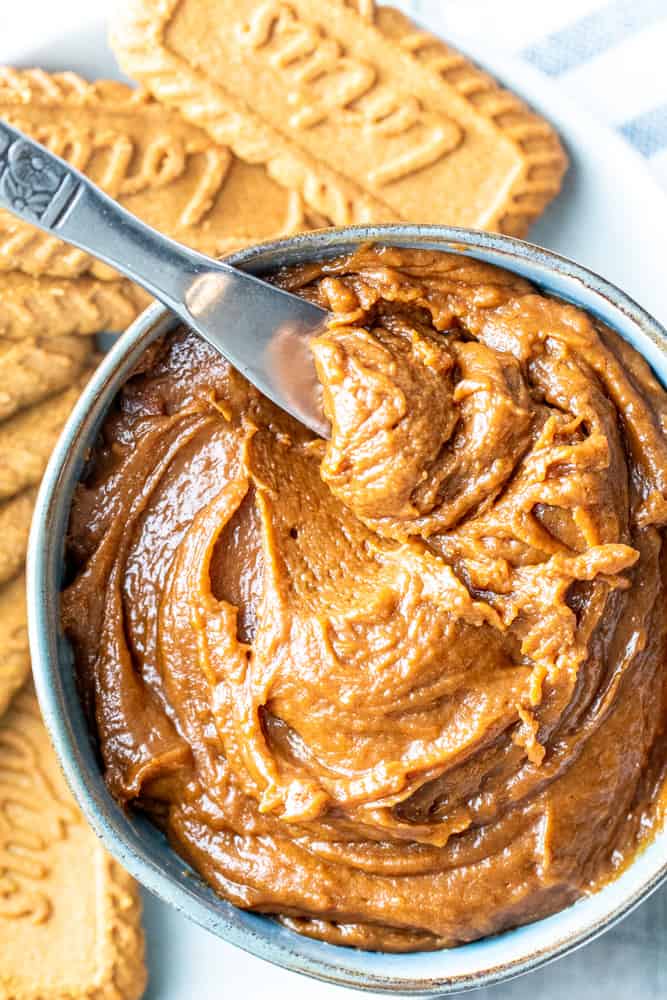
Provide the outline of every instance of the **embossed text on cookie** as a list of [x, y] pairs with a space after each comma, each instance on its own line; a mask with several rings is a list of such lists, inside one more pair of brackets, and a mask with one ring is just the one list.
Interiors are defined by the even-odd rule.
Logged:
[[300, 18], [292, 6], [279, 0], [266, 0], [236, 31], [242, 47], [252, 50], [280, 75], [288, 89], [289, 125], [296, 130], [313, 128], [330, 118], [364, 134], [377, 146], [377, 162], [365, 172], [367, 181], [372, 187], [388, 184], [434, 163], [457, 148], [463, 140], [463, 130], [452, 118], [428, 112], [418, 98], [401, 93], [389, 83], [383, 81], [378, 70], [371, 62], [350, 56], [337, 40], [329, 36], [324, 28]]
[[462, 55], [388, 5], [366, 5], [365, 17], [347, 0], [205, 0], [135, 0], [114, 23], [111, 41], [123, 70], [250, 166], [263, 165], [273, 181], [299, 196], [319, 217], [339, 225], [405, 221], [467, 226], [522, 235], [558, 191], [568, 159], [549, 124]]

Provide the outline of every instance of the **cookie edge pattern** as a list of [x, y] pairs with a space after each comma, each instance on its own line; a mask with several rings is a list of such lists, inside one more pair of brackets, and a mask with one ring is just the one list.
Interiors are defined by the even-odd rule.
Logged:
[[[285, 187], [294, 187], [296, 182], [305, 202], [338, 225], [379, 221], [372, 207], [382, 205], [382, 221], [399, 221], [397, 215], [374, 196], [357, 187], [362, 196], [355, 201], [349, 194], [357, 185], [325, 166], [315, 174], [306, 154], [298, 155], [282, 137], [282, 148], [272, 156], [264, 136], [246, 120], [235, 135], [233, 129], [243, 117], [231, 99], [226, 106], [223, 92], [168, 49], [163, 39], [179, 0], [135, 0], [114, 20], [110, 33], [111, 44], [123, 69], [162, 102], [178, 110], [194, 124], [208, 131], [216, 141], [228, 145], [241, 160], [263, 163], [269, 174]], [[492, 124], [500, 138], [511, 143], [519, 152], [521, 167], [510, 186], [489, 209], [483, 227], [521, 237], [559, 191], [568, 160], [557, 133], [547, 121], [468, 58], [431, 33], [423, 31], [398, 10], [387, 7], [406, 21], [406, 37], [399, 43], [383, 32], [377, 17], [373, 23], [384, 38], [395, 44], [397, 49], [429, 70], [417, 51], [408, 51], [404, 39], [422, 39], [422, 47], [438, 48], [437, 67], [429, 67], [467, 103], [474, 114]], [[228, 121], [220, 134], [212, 134], [209, 120], [218, 115]], [[208, 100], [201, 101], [202, 87], [208, 91]]]

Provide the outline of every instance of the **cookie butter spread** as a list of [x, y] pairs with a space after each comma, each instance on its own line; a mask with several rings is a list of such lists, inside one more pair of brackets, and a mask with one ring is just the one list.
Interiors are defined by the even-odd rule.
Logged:
[[118, 800], [147, 810], [178, 850], [223, 897], [320, 939], [374, 949], [411, 950], [454, 945], [544, 916], [572, 902], [619, 871], [662, 820], [660, 796], [667, 758], [666, 569], [663, 530], [667, 520], [667, 396], [635, 350], [579, 309], [547, 297], [516, 276], [454, 255], [366, 247], [354, 255], [281, 273], [273, 279], [332, 310], [333, 322], [313, 346], [333, 432], [327, 444], [275, 408], [192, 332], [182, 329], [149, 348], [109, 414], [73, 503], [68, 546], [73, 577], [63, 596], [64, 625], [74, 647], [82, 695], [98, 737], [107, 783]]

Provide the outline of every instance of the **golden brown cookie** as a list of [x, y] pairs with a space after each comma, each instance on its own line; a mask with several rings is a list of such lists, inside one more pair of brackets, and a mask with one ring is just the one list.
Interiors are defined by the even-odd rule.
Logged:
[[53, 338], [68, 335], [91, 335], [105, 330], [118, 331], [125, 329], [151, 300], [149, 295], [126, 279], [102, 281], [89, 276], [73, 278], [34, 277], [18, 271], [4, 273], [0, 279], [0, 341]]
[[0, 504], [0, 538], [2, 542], [0, 549], [0, 586], [13, 577], [20, 571], [25, 560], [25, 556], [33, 510], [37, 492], [36, 487], [27, 489]]
[[554, 130], [482, 71], [395, 12], [363, 4], [364, 15], [343, 0], [289, 0], [135, 0], [118, 15], [111, 40], [122, 67], [164, 103], [176, 109], [248, 163], [260, 164], [285, 187], [300, 192], [307, 204], [337, 224], [399, 221], [442, 223], [522, 233], [559, 189], [567, 161]]
[[103, 1000], [138, 1000], [145, 988], [144, 941], [140, 921], [141, 907], [137, 885], [105, 851], [78, 811], [65, 784], [41, 719], [33, 690], [30, 685], [17, 694], [0, 724], [0, 996], [13, 1000]]
[[[37, 488], [55, 443], [68, 416], [91, 372], [90, 368], [76, 378], [70, 387], [14, 414], [10, 419], [0, 421], [0, 537], [3, 541], [0, 556], [0, 718], [12, 696], [28, 675], [30, 666], [28, 646], [24, 575], [22, 571]], [[46, 341], [47, 346], [64, 341], [79, 343], [86, 347], [88, 359], [92, 359], [90, 338], [64, 337]], [[44, 382], [25, 380], [26, 390], [46, 387]], [[31, 342], [17, 341], [9, 345], [10, 350], [18, 349]], [[0, 353], [0, 367], [4, 357]]]
[[[94, 351], [94, 340], [75, 336], [59, 336], [49, 338], [27, 337], [17, 341], [6, 339], [0, 340], [0, 420], [5, 420], [25, 408], [70, 385], [90, 362]], [[4, 437], [4, 427], [0, 433], [0, 442]], [[7, 496], [0, 488], [0, 496]]]
[[[287, 191], [270, 177], [262, 165], [240, 161], [229, 148], [215, 143], [208, 134], [143, 93], [113, 80], [89, 83], [75, 74], [0, 68], [0, 117], [48, 146], [83, 171], [130, 211], [173, 238], [206, 254], [219, 255], [247, 243], [300, 231], [321, 220], [310, 219], [299, 193]], [[109, 267], [18, 220], [11, 213], [0, 211], [0, 271], [20, 270], [29, 274], [73, 277], [89, 272], [106, 279], [117, 277]]]
[[[25, 576], [22, 571], [13, 579], [0, 586], [0, 719], [1, 719], [14, 694], [24, 683], [30, 671], [30, 661], [28, 643], [25, 586]], [[0, 887], [2, 884], [2, 849], [0, 845]], [[0, 916], [2, 912], [3, 893], [0, 888]], [[0, 784], [2, 779], [2, 766], [0, 762]]]
[[0, 500], [11, 497], [24, 490], [39, 483], [53, 448], [67, 418], [90, 374], [88, 369], [70, 388], [18, 413], [9, 420], [0, 423]]

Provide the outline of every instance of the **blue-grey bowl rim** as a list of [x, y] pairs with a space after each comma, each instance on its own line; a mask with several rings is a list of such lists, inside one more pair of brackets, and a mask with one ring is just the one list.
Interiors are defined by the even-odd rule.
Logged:
[[[399, 956], [359, 951], [312, 941], [281, 927], [267, 917], [246, 913], [219, 899], [190, 872], [183, 871], [180, 879], [166, 867], [187, 868], [168, 846], [156, 846], [166, 860], [161, 863], [142, 845], [151, 824], [125, 816], [105, 788], [73, 682], [71, 660], [59, 628], [59, 597], [65, 532], [71, 497], [90, 445], [115, 394], [148, 343], [180, 322], [157, 303], [140, 315], [104, 358], [73, 411], [51, 457], [37, 499], [27, 556], [27, 581], [30, 647], [36, 688], [43, 716], [68, 784], [90, 824], [113, 856], [147, 889], [219, 937], [277, 965], [328, 982], [361, 989], [434, 997], [493, 985], [536, 968], [583, 945], [619, 921], [667, 879], [667, 851], [648, 863], [648, 873], [622, 889], [581, 921], [577, 930], [557, 930], [565, 915], [578, 912], [625, 880], [656, 845], [647, 848], [615, 882], [554, 916], [456, 949]], [[560, 255], [524, 241], [505, 236], [444, 226], [386, 225], [327, 229], [248, 247], [226, 258], [232, 263], [260, 275], [284, 265], [341, 253], [367, 242], [449, 251], [489, 261], [528, 277], [538, 285], [593, 312], [633, 343], [653, 366], [662, 362], [667, 374], [667, 334], [663, 327], [625, 293], [592, 271]], [[500, 955], [476, 969], [474, 954], [470, 971], [447, 973], [448, 956], [487, 945]], [[528, 946], [510, 958], [517, 935], [528, 932]], [[443, 967], [422, 975], [418, 967], [438, 965]], [[654, 838], [663, 842], [665, 829]]]

